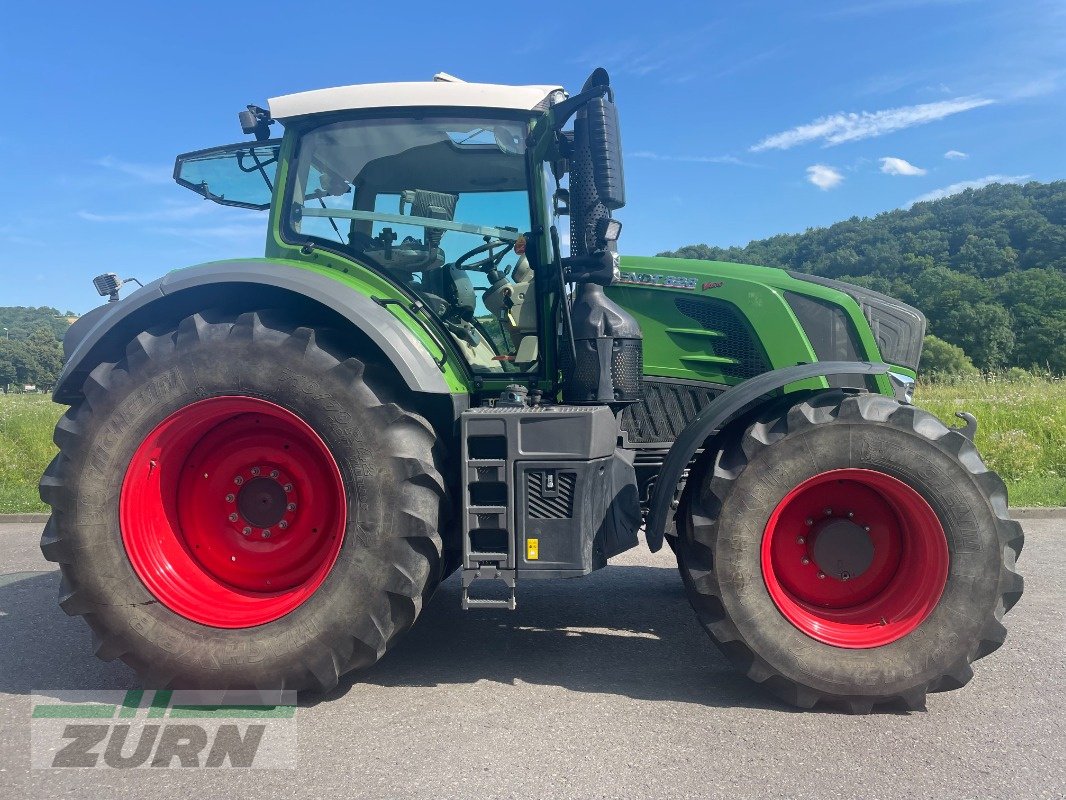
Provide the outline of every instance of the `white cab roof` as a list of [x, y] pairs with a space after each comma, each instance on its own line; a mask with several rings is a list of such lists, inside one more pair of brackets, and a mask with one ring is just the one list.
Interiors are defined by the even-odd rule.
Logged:
[[322, 89], [292, 94], [269, 99], [269, 108], [272, 118], [280, 120], [320, 113], [363, 109], [405, 107], [482, 107], [487, 109], [532, 110], [545, 101], [548, 96], [562, 87], [549, 85], [517, 86], [463, 82], [444, 76], [436, 81], [365, 84]]

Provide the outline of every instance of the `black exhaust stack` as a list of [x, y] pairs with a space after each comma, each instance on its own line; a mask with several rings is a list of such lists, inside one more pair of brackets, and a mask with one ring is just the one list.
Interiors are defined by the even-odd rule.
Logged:
[[621, 227], [610, 215], [625, 205], [623, 165], [618, 117], [607, 73], [601, 68], [592, 73], [579, 95], [594, 94], [575, 111], [569, 185], [571, 256], [562, 260], [567, 280], [577, 284], [570, 312], [575, 345], [573, 356], [564, 348], [562, 360], [564, 402], [578, 404], [606, 404], [617, 408], [641, 398], [642, 356], [642, 335], [636, 320], [604, 294], [603, 288], [618, 278], [617, 238]]

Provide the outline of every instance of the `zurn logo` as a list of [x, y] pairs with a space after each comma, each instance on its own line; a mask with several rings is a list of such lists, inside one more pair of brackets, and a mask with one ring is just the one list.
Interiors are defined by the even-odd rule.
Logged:
[[297, 751], [296, 730], [296, 698], [294, 692], [274, 692], [268, 696], [254, 691], [147, 690], [113, 691], [36, 691], [33, 696], [31, 723], [31, 761], [33, 769], [76, 768], [133, 769], [137, 768], [294, 769]]

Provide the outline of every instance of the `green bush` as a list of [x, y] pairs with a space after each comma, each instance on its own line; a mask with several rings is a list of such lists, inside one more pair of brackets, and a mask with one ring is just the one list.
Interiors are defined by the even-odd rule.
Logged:
[[977, 369], [961, 347], [945, 341], [933, 335], [926, 335], [924, 341], [920, 365], [923, 375], [936, 376], [972, 376], [977, 374]]

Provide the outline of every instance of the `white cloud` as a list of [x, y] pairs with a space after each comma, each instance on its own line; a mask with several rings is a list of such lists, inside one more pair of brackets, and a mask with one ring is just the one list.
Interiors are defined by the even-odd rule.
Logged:
[[927, 170], [912, 164], [904, 159], [896, 157], [883, 157], [878, 160], [881, 162], [881, 172], [889, 175], [908, 176], [916, 176], [925, 175]]
[[83, 210], [79, 210], [76, 214], [79, 218], [92, 222], [110, 223], [155, 222], [179, 221], [199, 217], [212, 211], [206, 200], [204, 203], [176, 205], [152, 210], [100, 214]]
[[973, 0], [873, 0], [872, 2], [860, 3], [849, 3], [843, 7], [826, 13], [824, 16], [831, 18], [872, 15], [881, 13], [898, 12], [924, 8], [929, 6], [958, 5], [973, 2]]
[[990, 175], [977, 179], [959, 182], [924, 194], [909, 202], [908, 206], [918, 203], [940, 199], [957, 194], [969, 189], [978, 189], [994, 183], [1007, 184], [1015, 184], [1022, 183], [1029, 179], [1029, 175], [1008, 176], [1002, 175]]
[[712, 38], [715, 26], [711, 23], [700, 26], [684, 28], [672, 35], [660, 38], [650, 43], [647, 37], [613, 38], [608, 42], [591, 46], [578, 54], [573, 63], [593, 67], [604, 67], [615, 77], [623, 75], [641, 78], [656, 74], [677, 78], [679, 69], [696, 78], [699, 73], [691, 73], [691, 66], [696, 57], [705, 53], [708, 40]]
[[951, 149], [944, 153], [944, 158], [951, 160], [959, 160], [966, 159], [970, 156], [966, 153], [958, 150]]
[[637, 151], [625, 154], [630, 158], [661, 161], [696, 163], [732, 164], [737, 165], [746, 163], [735, 157], [727, 155], [721, 156], [689, 156], [683, 155], [679, 156], [662, 154], [651, 151]]
[[834, 114], [765, 138], [750, 148], [753, 153], [773, 149], [788, 149], [804, 143], [821, 140], [828, 146], [880, 136], [903, 129], [936, 121], [961, 112], [992, 104], [994, 100], [978, 97], [962, 97], [954, 99], [872, 112], [865, 111]]
[[97, 166], [118, 171], [135, 178], [146, 183], [159, 184], [166, 184], [172, 181], [172, 171], [171, 167], [140, 164], [126, 161], [108, 155], [91, 162]]
[[811, 183], [824, 191], [830, 190], [843, 182], [844, 178], [843, 174], [835, 168], [821, 164], [818, 164], [807, 167], [807, 180]]
[[261, 214], [262, 218], [258, 218], [253, 222], [202, 226], [178, 227], [162, 227], [153, 229], [154, 232], [185, 238], [201, 239], [261, 240], [265, 234], [265, 214]]
[[1013, 99], [1029, 99], [1043, 96], [1054, 93], [1058, 88], [1062, 76], [1066, 73], [1060, 71], [1055, 73], [1051, 73], [1025, 82], [1013, 88], [1009, 94]]

